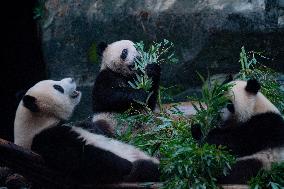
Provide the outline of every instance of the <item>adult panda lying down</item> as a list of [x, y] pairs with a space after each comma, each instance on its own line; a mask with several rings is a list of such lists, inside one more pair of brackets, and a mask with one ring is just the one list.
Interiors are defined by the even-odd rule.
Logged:
[[[68, 177], [73, 178], [82, 183], [105, 183], [141, 181], [156, 181], [160, 178], [158, 169], [159, 161], [155, 158], [149, 156], [135, 147], [108, 137], [111, 133], [113, 121], [101, 115], [95, 115], [91, 121], [70, 127], [60, 123], [69, 119], [72, 114], [74, 109], [81, 99], [81, 92], [76, 90], [76, 85], [73, 79], [66, 78], [59, 81], [45, 80], [38, 83], [28, 90], [19, 105], [16, 114], [14, 126], [15, 138], [15, 144], [19, 145], [25, 148], [30, 149], [41, 155], [49, 167], [62, 172]], [[83, 127], [90, 127], [94, 128], [90, 132]]]
[[[233, 166], [229, 175], [219, 179], [219, 183], [240, 184], [245, 184], [251, 177], [255, 176], [261, 168], [269, 169], [272, 163], [284, 161], [284, 121], [278, 109], [259, 91], [261, 87], [257, 80], [252, 79], [247, 81], [232, 81], [233, 86], [229, 92], [229, 97], [232, 103], [228, 104], [222, 114], [224, 121], [222, 127], [211, 130], [205, 139], [206, 143], [225, 146], [237, 157], [237, 163]], [[192, 127], [193, 138], [200, 139], [200, 134], [201, 132], [199, 127]]]

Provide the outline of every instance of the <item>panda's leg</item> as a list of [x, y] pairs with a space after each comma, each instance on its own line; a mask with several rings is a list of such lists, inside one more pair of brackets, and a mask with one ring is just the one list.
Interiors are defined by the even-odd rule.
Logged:
[[134, 162], [133, 163], [132, 169], [130, 173], [125, 179], [126, 182], [152, 182], [159, 181], [160, 174], [159, 169], [159, 165], [150, 160], [138, 160]]
[[223, 184], [247, 184], [247, 183], [252, 177], [256, 176], [258, 172], [263, 166], [262, 162], [260, 160], [252, 158], [253, 159], [248, 159], [237, 161], [236, 164], [233, 165], [231, 170], [230, 171], [228, 176], [225, 176], [218, 178], [218, 183]]

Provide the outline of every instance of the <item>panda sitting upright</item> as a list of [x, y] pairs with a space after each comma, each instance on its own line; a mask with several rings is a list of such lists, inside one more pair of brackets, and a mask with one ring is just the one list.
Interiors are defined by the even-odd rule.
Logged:
[[[232, 81], [233, 86], [229, 92], [229, 97], [231, 101], [223, 111], [222, 113], [222, 117], [224, 121], [219, 128], [212, 129], [206, 137], [205, 142], [212, 144], [226, 146], [237, 158], [237, 162], [233, 166], [229, 175], [218, 179], [220, 183], [235, 184], [246, 184], [252, 177], [256, 176], [260, 169], [270, 169], [272, 162], [280, 162], [284, 161], [284, 121], [278, 109], [259, 91], [261, 87], [257, 80], [253, 79], [246, 81]], [[192, 127], [193, 138], [200, 139], [200, 127]]]
[[[81, 96], [81, 92], [77, 91], [75, 81], [69, 77], [60, 81], [45, 80], [38, 83], [28, 90], [19, 105], [17, 110], [14, 124], [15, 140], [15, 144], [34, 151], [42, 156], [49, 167], [62, 173], [71, 180], [80, 183], [109, 183], [127, 181], [155, 181], [159, 179], [159, 171], [158, 169], [159, 161], [155, 158], [149, 156], [132, 146], [108, 137], [114, 122], [96, 114], [90, 122], [72, 126], [67, 126], [60, 123], [69, 119], [72, 114], [74, 109], [80, 101]], [[92, 133], [83, 128], [88, 127], [88, 123], [92, 125]]]
[[128, 82], [134, 80], [136, 76], [134, 69], [134, 62], [137, 57], [139, 57], [139, 54], [134, 46], [134, 42], [127, 40], [120, 40], [112, 43], [108, 45], [104, 43], [100, 43], [98, 47], [98, 54], [102, 56], [102, 61], [100, 71], [98, 75], [94, 84], [92, 96], [93, 96], [93, 112], [124, 112], [132, 107], [134, 110], [138, 110], [142, 109], [141, 103], [147, 103], [148, 108], [154, 110], [156, 105], [159, 86], [161, 67], [157, 64], [148, 64], [146, 67], [146, 73], [148, 77], [152, 79], [152, 87], [149, 92], [147, 92], [141, 89], [135, 89], [130, 86]]

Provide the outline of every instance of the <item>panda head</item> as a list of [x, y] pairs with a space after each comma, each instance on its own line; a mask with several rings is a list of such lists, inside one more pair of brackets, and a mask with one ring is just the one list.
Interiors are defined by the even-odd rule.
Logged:
[[139, 54], [134, 46], [134, 42], [127, 40], [119, 40], [121, 41], [117, 41], [110, 44], [102, 43], [99, 44], [98, 49], [98, 54], [102, 57], [101, 70], [109, 69], [115, 72], [120, 73], [124, 75], [128, 75], [133, 74], [134, 70], [133, 72], [135, 58], [139, 57]]
[[280, 114], [279, 110], [275, 106], [259, 91], [261, 87], [258, 81], [254, 79], [251, 79], [247, 81], [243, 81], [237, 80], [231, 82], [232, 86], [228, 93], [228, 97], [230, 102], [222, 111], [221, 116], [224, 121], [233, 120], [237, 122], [245, 122], [255, 115], [263, 113], [271, 112], [275, 113]]
[[21, 106], [27, 110], [32, 114], [43, 116], [43, 115], [55, 117], [61, 120], [68, 120], [72, 114], [75, 107], [80, 101], [81, 97], [81, 92], [76, 90], [76, 84], [73, 78], [66, 78], [59, 81], [49, 80], [40, 81], [35, 85], [27, 91], [22, 100]]
[[52, 126], [56, 126], [59, 122], [64, 120], [68, 120], [72, 114], [75, 107], [80, 102], [81, 96], [81, 92], [76, 90], [76, 84], [72, 78], [66, 78], [59, 81], [49, 80], [40, 81], [28, 90], [22, 99], [17, 109], [14, 124], [14, 128], [15, 142], [16, 144], [26, 148], [30, 148], [33, 137], [42, 130]]

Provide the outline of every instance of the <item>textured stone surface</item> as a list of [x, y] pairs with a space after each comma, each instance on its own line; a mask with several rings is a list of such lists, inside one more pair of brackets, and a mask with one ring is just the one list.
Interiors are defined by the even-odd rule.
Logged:
[[264, 50], [278, 58], [275, 62], [280, 61], [280, 52], [270, 52], [274, 50], [283, 52], [283, 19], [279, 13], [284, 2], [276, 0], [242, 0], [209, 0], [143, 0], [139, 1], [123, 0], [112, 1], [92, 0], [47, 0], [45, 4], [46, 10], [46, 15], [43, 20], [42, 24], [44, 55], [47, 64], [50, 77], [55, 78], [60, 78], [67, 75], [75, 76], [83, 85], [92, 81], [96, 74], [98, 65], [91, 64], [88, 59], [88, 51], [93, 44], [102, 41], [110, 42], [122, 39], [130, 39], [136, 41], [146, 41], [159, 40], [163, 38], [167, 38], [175, 43], [180, 64], [164, 70], [168, 73], [174, 73], [167, 75], [168, 81], [179, 82], [186, 85], [190, 85], [195, 82], [191, 79], [192, 70], [197, 69], [203, 72], [208, 66], [213, 72], [217, 72], [236, 70], [238, 66], [237, 60], [240, 47], [245, 44], [249, 49]]
[[70, 76], [75, 77], [81, 86], [90, 86], [94, 80], [99, 66], [90, 61], [89, 50], [101, 41], [111, 42], [123, 39], [150, 42], [154, 40], [168, 39], [176, 45], [176, 53], [180, 61], [177, 65], [163, 66], [162, 79], [163, 85], [182, 85], [185, 89], [201, 84], [195, 72], [197, 71], [204, 75], [211, 74], [234, 72], [239, 69], [238, 59], [241, 46], [245, 46], [247, 50], [264, 51], [266, 56], [271, 57], [269, 65], [284, 73], [284, 10], [284, 2], [280, 0], [138, 0], [62, 0], [45, 0], [45, 15], [41, 21], [42, 33], [42, 42], [44, 53], [44, 59], [47, 65], [49, 77], [55, 79]]

